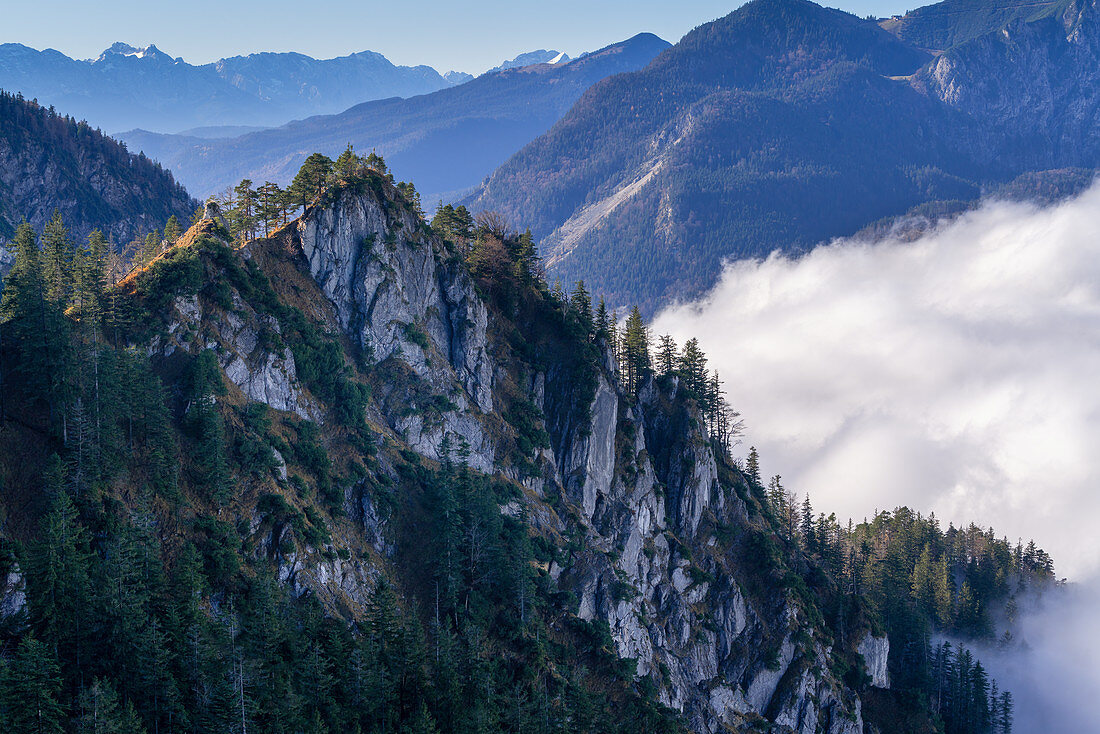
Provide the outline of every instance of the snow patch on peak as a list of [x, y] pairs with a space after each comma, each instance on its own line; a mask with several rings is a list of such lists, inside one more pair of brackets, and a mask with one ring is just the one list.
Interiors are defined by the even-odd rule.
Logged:
[[148, 58], [161, 57], [170, 58], [160, 50], [153, 44], [140, 48], [121, 42], [117, 42], [101, 53], [96, 62], [104, 61], [112, 57], [133, 57], [141, 59]]
[[547, 63], [552, 64], [561, 64], [571, 60], [567, 54], [554, 50], [539, 49], [539, 50], [523, 53], [510, 60], [506, 60], [500, 65], [485, 72], [487, 74], [509, 69], [522, 68], [528, 66]]

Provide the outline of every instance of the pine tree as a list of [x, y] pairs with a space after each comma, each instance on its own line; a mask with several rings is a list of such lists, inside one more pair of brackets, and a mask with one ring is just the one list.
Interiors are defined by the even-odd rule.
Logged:
[[273, 182], [267, 181], [256, 190], [256, 218], [263, 230], [265, 237], [269, 237], [272, 231], [277, 228], [282, 209], [283, 196], [280, 187]]
[[676, 369], [679, 358], [676, 343], [672, 336], [667, 334], [659, 337], [656, 356], [656, 367], [659, 375], [664, 376], [668, 376]]
[[73, 265], [74, 247], [63, 222], [59, 211], [55, 210], [52, 218], [45, 226], [42, 236], [42, 270], [46, 291], [46, 299], [57, 307], [63, 309], [68, 305], [73, 284]]
[[781, 482], [781, 476], [777, 474], [773, 476], [769, 482], [767, 493], [768, 502], [777, 519], [784, 523], [788, 514], [787, 501], [787, 493]]
[[27, 605], [31, 627], [42, 641], [50, 646], [56, 658], [65, 662], [67, 669], [78, 675], [90, 661], [89, 634], [91, 582], [89, 571], [91, 557], [87, 532], [79, 521], [77, 509], [68, 494], [62, 489], [64, 478], [60, 460], [55, 456], [47, 473], [53, 498], [49, 512], [42, 518], [37, 542], [31, 546], [27, 564]]
[[145, 731], [131, 703], [121, 704], [114, 688], [108, 680], [97, 678], [81, 692], [78, 703], [81, 714], [78, 720], [78, 731], [82, 734], [143, 734]]
[[5, 326], [5, 334], [9, 344], [14, 343], [17, 354], [17, 361], [12, 371], [20, 373], [28, 382], [28, 393], [52, 399], [53, 382], [51, 352], [47, 324], [52, 315], [46, 301], [46, 285], [43, 270], [43, 261], [33, 229], [25, 221], [17, 229], [11, 245], [15, 252], [14, 264], [5, 279], [0, 305], [0, 320]]
[[[542, 263], [531, 230], [527, 229], [519, 237], [516, 243], [516, 258], [520, 281], [526, 285], [531, 285], [541, 281], [544, 276]], [[589, 303], [589, 312], [591, 312], [591, 303]], [[465, 209], [461, 205], [458, 209]]]
[[577, 282], [570, 300], [571, 313], [579, 327], [581, 335], [587, 339], [592, 335], [594, 327], [590, 296], [585, 287], [583, 280]]
[[1000, 717], [999, 722], [1001, 734], [1011, 734], [1013, 723], [1014, 706], [1012, 693], [1008, 691], [1002, 691], [1000, 699]]
[[160, 252], [162, 241], [158, 232], [154, 231], [146, 235], [140, 256], [140, 264], [145, 267], [154, 260]]
[[23, 734], [62, 734], [65, 718], [63, 708], [59, 702], [61, 684], [57, 661], [47, 645], [31, 636], [25, 636], [19, 644], [11, 661], [0, 673], [0, 705], [4, 713], [4, 722], [8, 731]]
[[445, 205], [440, 204], [431, 222], [432, 229], [438, 232], [446, 239], [455, 243], [464, 243], [473, 237], [473, 219], [469, 212], [464, 205], [454, 206], [450, 204]]
[[230, 217], [232, 234], [246, 242], [251, 240], [255, 233], [257, 221], [256, 207], [257, 199], [257, 192], [252, 188], [253, 182], [249, 179], [244, 179], [234, 188], [235, 206]]
[[365, 166], [385, 176], [389, 176], [388, 168], [382, 156], [378, 155], [373, 149], [364, 160]]
[[759, 456], [755, 446], [751, 446], [748, 455], [746, 466], [746, 472], [750, 481], [754, 487], [761, 487], [761, 481], [759, 461]]
[[936, 615], [936, 598], [934, 568], [930, 544], [925, 543], [921, 554], [912, 571], [910, 584], [912, 597], [923, 611], [931, 616]]
[[173, 245], [178, 240], [182, 233], [180, 223], [178, 219], [175, 215], [170, 216], [165, 225], [164, 232], [164, 239], [167, 241], [169, 245]]
[[303, 208], [307, 208], [323, 194], [325, 190], [333, 181], [333, 161], [323, 154], [314, 153], [306, 159], [293, 180], [288, 190], [295, 204]]
[[799, 534], [804, 553], [811, 555], [815, 555], [818, 551], [815, 533], [813, 510], [808, 492], [805, 496], [801, 505], [799, 527]]
[[622, 354], [621, 369], [623, 376], [624, 387], [630, 393], [636, 392], [641, 386], [642, 382], [651, 369], [648, 331], [642, 319], [639, 308], [635, 305], [626, 321], [621, 339], [621, 350]]
[[683, 384], [686, 389], [698, 397], [704, 394], [707, 372], [706, 367], [707, 360], [699, 346], [698, 340], [693, 337], [685, 343], [679, 361], [679, 370], [682, 374]]
[[613, 343], [615, 341], [609, 338], [612, 322], [604, 299], [601, 295], [596, 312], [594, 323], [595, 335], [597, 339], [607, 339]]
[[191, 368], [189, 383], [189, 401], [187, 409], [186, 424], [197, 443], [194, 454], [193, 471], [196, 481], [211, 498], [220, 504], [228, 501], [230, 494], [225, 438], [223, 421], [217, 407], [216, 396], [224, 393], [226, 389], [216, 357], [211, 350], [203, 350], [196, 358]]
[[359, 175], [361, 168], [365, 166], [365, 162], [355, 153], [352, 144], [348, 143], [345, 149], [334, 163], [333, 170], [338, 180], [344, 183], [350, 182]]
[[417, 190], [413, 182], [400, 181], [395, 186], [401, 193], [406, 202], [418, 219], [423, 219], [425, 215], [420, 194]]

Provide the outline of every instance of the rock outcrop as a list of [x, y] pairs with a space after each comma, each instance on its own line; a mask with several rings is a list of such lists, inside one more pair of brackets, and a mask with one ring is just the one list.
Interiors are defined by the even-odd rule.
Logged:
[[426, 236], [414, 212], [381, 194], [365, 195], [346, 193], [329, 206], [313, 208], [300, 219], [292, 236], [308, 263], [309, 271], [333, 306], [341, 329], [376, 363], [395, 360], [404, 364], [451, 405], [432, 426], [416, 415], [391, 415], [391, 426], [400, 432], [414, 450], [436, 460], [445, 435], [460, 435], [472, 448], [472, 466], [490, 472], [494, 466], [494, 450], [477, 416], [493, 411], [492, 364], [488, 354], [488, 312], [467, 272], [457, 263], [446, 263], [436, 240]]
[[[829, 633], [813, 601], [779, 581], [790, 573], [770, 548], [772, 530], [750, 483], [716, 449], [693, 398], [676, 378], [647, 379], [634, 395], [623, 390], [606, 344], [597, 346], [583, 367], [556, 342], [551, 347], [526, 345], [522, 353], [503, 336], [502, 314], [486, 305], [472, 277], [451, 248], [428, 230], [393, 187], [378, 179], [377, 185], [342, 191], [269, 240], [238, 251], [262, 268], [273, 268], [272, 253], [293, 259], [297, 282], [289, 289], [310, 299], [328, 328], [359, 352], [359, 362], [379, 375], [368, 417], [403, 454], [441, 460], [443, 442], [461, 440], [469, 447], [468, 466], [524, 489], [501, 506], [501, 514], [525, 519], [535, 534], [576, 539], [547, 566], [548, 581], [577, 602], [569, 611], [581, 620], [606, 626], [616, 654], [653, 682], [662, 703], [681, 713], [693, 731], [709, 734], [770, 722], [776, 732], [860, 734], [863, 728], [860, 696], [833, 672], [862, 656], [871, 685], [887, 686], [888, 640], [868, 634], [855, 640]], [[294, 354], [279, 341], [280, 325], [234, 290], [220, 307], [205, 297], [179, 297], [173, 303], [167, 332], [150, 347], [165, 361], [176, 352], [213, 348], [227, 377], [250, 400], [312, 420], [323, 419], [323, 408], [298, 382]], [[278, 563], [278, 577], [298, 594], [313, 593], [332, 610], [353, 615], [366, 606], [372, 586], [396, 550], [381, 514], [362, 485], [342, 487], [345, 513], [359, 522], [358, 554], [337, 556], [335, 544], [308, 548], [290, 523], [256, 513], [250, 523], [259, 548]], [[518, 463], [509, 409], [519, 400], [529, 404], [534, 428], [548, 438]], [[392, 484], [400, 472], [381, 458], [375, 471]], [[275, 468], [285, 484], [286, 463]]]
[[719, 483], [716, 458], [700, 419], [678, 399], [679, 384], [647, 383], [635, 404], [619, 415], [624, 396], [614, 389], [611, 375], [601, 375], [591, 405], [585, 407], [589, 428], [576, 433], [566, 451], [565, 477], [568, 493], [581, 510], [591, 551], [561, 573], [559, 585], [575, 590], [580, 618], [607, 621], [620, 657], [636, 659], [638, 675], [655, 674], [663, 703], [685, 713], [696, 732], [716, 732], [759, 715], [797, 732], [857, 733], [863, 731], [859, 698], [830, 675], [828, 663], [831, 650], [819, 643], [798, 641], [808, 622], [796, 603], [781, 596], [750, 599], [740, 590], [748, 581], [735, 566], [716, 536], [717, 528], [745, 528], [751, 520], [736, 488]]

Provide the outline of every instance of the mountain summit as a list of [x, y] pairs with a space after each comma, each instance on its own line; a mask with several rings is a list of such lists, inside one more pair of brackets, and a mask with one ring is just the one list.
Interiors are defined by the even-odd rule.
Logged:
[[143, 48], [138, 48], [122, 42], [116, 42], [111, 46], [102, 52], [94, 63], [101, 63], [115, 57], [125, 57], [141, 59], [173, 60], [170, 56], [160, 51], [156, 46], [151, 44]]
[[518, 68], [543, 63], [555, 64], [566, 63], [570, 61], [570, 57], [563, 52], [541, 49], [540, 50], [523, 53], [510, 60], [504, 61], [500, 65], [487, 70], [486, 74], [514, 68]]

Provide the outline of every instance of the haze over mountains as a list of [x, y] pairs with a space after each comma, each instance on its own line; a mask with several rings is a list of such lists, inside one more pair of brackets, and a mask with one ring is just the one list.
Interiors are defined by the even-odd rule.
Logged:
[[514, 58], [503, 62], [497, 66], [489, 69], [484, 73], [491, 73], [507, 69], [516, 68], [537, 64], [546, 63], [554, 64], [565, 63], [571, 60], [567, 54], [554, 50], [541, 49], [536, 51], [526, 52], [518, 55]]
[[18, 44], [0, 44], [0, 88], [19, 93], [112, 133], [137, 128], [176, 133], [190, 128], [228, 125], [271, 126], [304, 116], [337, 112], [367, 100], [427, 93], [469, 80], [469, 75], [453, 72], [445, 76], [428, 66], [395, 66], [380, 54], [368, 51], [322, 61], [299, 53], [259, 53], [227, 58], [197, 67], [163, 52], [153, 45], [140, 48], [117, 42], [93, 60], [74, 60], [53, 49], [40, 51]]
[[616, 303], [639, 303], [650, 310], [674, 297], [695, 296], [712, 285], [725, 258], [759, 257], [776, 248], [798, 251], [933, 201], [972, 200], [1023, 173], [1070, 167], [1094, 168], [1100, 161], [1097, 10], [1093, 3], [1064, 1], [1005, 11], [992, 3], [947, 3], [880, 24], [801, 0], [758, 0], [694, 31], [644, 69], [596, 83], [552, 129], [510, 158], [468, 203], [477, 208], [500, 210], [512, 221], [531, 227], [552, 270], [568, 283], [580, 278]]
[[465, 84], [406, 99], [379, 100], [358, 105], [336, 115], [319, 116], [231, 139], [209, 140], [132, 131], [121, 136], [133, 150], [140, 150], [170, 168], [193, 194], [205, 197], [245, 178], [287, 184], [308, 155], [318, 151], [336, 157], [349, 142], [362, 151], [377, 150], [402, 179], [411, 180], [427, 196], [459, 191], [476, 186], [509, 156], [554, 124], [592, 84], [610, 75], [642, 68], [670, 44], [651, 34], [642, 34], [566, 63], [531, 65], [483, 75]]

